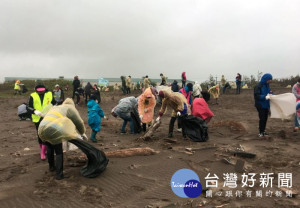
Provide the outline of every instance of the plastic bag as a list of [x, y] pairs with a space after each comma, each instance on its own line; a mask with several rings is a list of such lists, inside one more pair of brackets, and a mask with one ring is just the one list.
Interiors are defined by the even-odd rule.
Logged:
[[73, 139], [68, 141], [75, 145], [81, 150], [81, 151], [85, 153], [88, 159], [88, 163], [80, 170], [81, 174], [85, 177], [91, 178], [96, 177], [105, 170], [109, 161], [106, 157], [105, 153], [102, 151], [96, 148], [92, 145], [85, 141], [78, 139]]
[[270, 100], [270, 106], [271, 114], [271, 118], [279, 118], [283, 120], [284, 119], [292, 119], [294, 114], [295, 114], [296, 104], [296, 98], [293, 93], [286, 93], [282, 94], [276, 95], [271, 95]]

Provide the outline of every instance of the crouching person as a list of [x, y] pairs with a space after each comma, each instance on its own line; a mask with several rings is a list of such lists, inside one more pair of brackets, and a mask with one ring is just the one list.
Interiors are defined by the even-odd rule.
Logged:
[[[86, 138], [85, 132], [86, 130], [83, 121], [75, 107], [74, 103], [71, 98], [67, 98], [62, 105], [56, 106], [50, 109], [41, 122], [38, 129], [38, 134], [42, 141], [46, 143], [47, 147], [47, 154], [49, 166], [49, 171], [56, 171], [56, 179], [59, 180], [69, 177], [63, 174], [63, 153], [62, 140], [70, 140], [74, 139], [81, 138], [80, 134]], [[56, 159], [54, 161], [54, 151], [56, 155]]]
[[[175, 122], [178, 116], [178, 129], [182, 128], [181, 124], [182, 120], [181, 115], [186, 115], [187, 113], [187, 100], [184, 96], [184, 95], [178, 92], [174, 92], [166, 90], [162, 90], [159, 92], [159, 96], [162, 100], [162, 106], [159, 112], [159, 116], [157, 117], [156, 121], [159, 121], [165, 112], [167, 107], [169, 107], [173, 110], [172, 115], [169, 126], [169, 132], [168, 137], [171, 138], [173, 137], [173, 131]], [[186, 138], [185, 129], [182, 129], [182, 133], [184, 138]]]
[[123, 124], [121, 128], [121, 134], [125, 134], [126, 132], [126, 126], [129, 121], [130, 131], [131, 134], [137, 133], [139, 133], [135, 131], [133, 117], [132, 119], [131, 113], [138, 115], [138, 105], [137, 98], [136, 98], [132, 96], [131, 97], [127, 97], [120, 100], [118, 105], [113, 108], [111, 114], [115, 117], [119, 116], [119, 117], [123, 119]]
[[200, 118], [206, 122], [206, 123], [210, 123], [209, 122], [214, 115], [212, 111], [209, 109], [208, 105], [204, 99], [202, 98], [195, 98], [192, 104], [192, 115]]

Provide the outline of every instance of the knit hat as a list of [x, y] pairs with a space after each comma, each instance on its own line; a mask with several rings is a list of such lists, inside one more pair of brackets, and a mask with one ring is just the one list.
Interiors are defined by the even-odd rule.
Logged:
[[163, 91], [160, 91], [159, 93], [159, 97], [164, 98], [164, 94]]
[[192, 83], [188, 83], [187, 86], [189, 90], [189, 91], [193, 91], [193, 84]]

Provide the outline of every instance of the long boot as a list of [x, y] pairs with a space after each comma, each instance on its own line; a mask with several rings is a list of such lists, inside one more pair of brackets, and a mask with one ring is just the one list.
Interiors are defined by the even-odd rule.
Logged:
[[173, 132], [174, 126], [176, 119], [176, 117], [171, 117], [170, 123], [169, 126], [169, 131], [168, 138], [172, 138], [173, 136]]
[[63, 154], [58, 154], [60, 155], [56, 155], [56, 179], [59, 180], [63, 179], [64, 178], [63, 169]]
[[93, 131], [92, 131], [90, 139], [93, 141], [91, 142], [97, 142], [96, 136], [97, 132]]
[[42, 144], [41, 147], [41, 160], [45, 160], [46, 158], [47, 146]]

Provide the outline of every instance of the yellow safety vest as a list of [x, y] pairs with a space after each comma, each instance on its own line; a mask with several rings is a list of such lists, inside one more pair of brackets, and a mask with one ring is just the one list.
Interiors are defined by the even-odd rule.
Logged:
[[21, 90], [20, 87], [20, 85], [16, 83], [15, 82], [14, 90]]
[[[31, 93], [31, 97], [33, 98], [33, 107], [35, 110], [42, 111], [44, 107], [48, 105], [49, 104], [51, 104], [52, 98], [52, 94], [51, 92], [47, 92], [44, 94], [43, 105], [41, 105], [41, 101], [39, 96], [37, 92], [33, 92], [35, 93]], [[35, 123], [39, 122], [40, 118], [41, 117], [34, 114], [32, 114], [32, 121]]]

